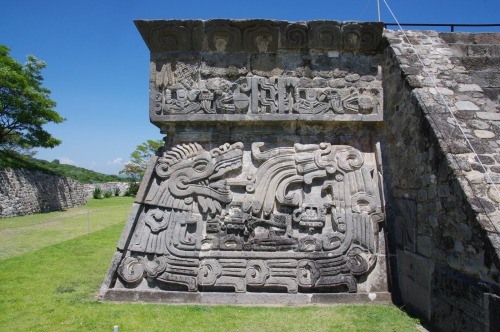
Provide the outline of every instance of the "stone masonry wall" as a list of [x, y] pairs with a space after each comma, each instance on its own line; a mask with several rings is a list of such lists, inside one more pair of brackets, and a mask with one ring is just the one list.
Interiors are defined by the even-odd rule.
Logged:
[[[466, 140], [442, 100], [444, 98], [497, 186], [500, 181], [497, 172], [500, 161], [498, 138], [499, 109], [495, 103], [487, 98], [479, 86], [475, 85], [455, 54], [434, 32], [407, 32], [414, 48], [408, 43], [401, 32], [386, 31], [385, 35], [390, 44], [386, 51], [383, 77], [386, 106], [384, 112], [387, 129], [387, 140], [383, 146], [385, 179], [388, 190], [389, 240], [394, 289], [405, 306], [440, 330], [465, 330], [484, 331], [497, 329], [494, 312], [498, 313], [499, 276], [500, 228], [500, 200], [493, 186], [488, 181], [473, 152], [468, 148]], [[427, 68], [423, 69], [415, 53], [415, 48]], [[436, 88], [428, 72], [436, 78]]]
[[25, 169], [6, 169], [0, 168], [0, 217], [9, 217], [25, 215], [43, 212], [47, 212], [60, 210], [86, 204], [86, 194], [84, 190], [84, 185], [69, 178]]

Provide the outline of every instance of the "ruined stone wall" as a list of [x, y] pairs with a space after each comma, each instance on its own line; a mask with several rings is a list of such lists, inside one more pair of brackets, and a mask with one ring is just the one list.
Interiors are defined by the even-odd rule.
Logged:
[[0, 168], [0, 217], [9, 217], [33, 214], [35, 213], [56, 211], [86, 204], [86, 193], [84, 189], [84, 185], [69, 178], [26, 169], [6, 169]]
[[[496, 172], [500, 159], [496, 138], [499, 132], [494, 129], [500, 119], [497, 105], [486, 97], [479, 86], [475, 85], [453, 51], [433, 32], [407, 32], [415, 49], [405, 39], [401, 32], [385, 31], [390, 45], [386, 50], [383, 79], [386, 105], [384, 110], [387, 133], [385, 144], [383, 144], [386, 187], [388, 191], [388, 205], [391, 264], [395, 292], [405, 305], [438, 328], [444, 330], [494, 330], [494, 313], [498, 311], [499, 277], [499, 233], [500, 225], [499, 198], [473, 153], [468, 147], [463, 134], [443, 102], [444, 98], [497, 185], [499, 181]], [[415, 54], [416, 50], [425, 63], [424, 69]], [[437, 90], [429, 74], [436, 78]]]
[[108, 182], [104, 183], [84, 184], [86, 195], [87, 197], [91, 197], [93, 192], [96, 187], [100, 187], [103, 192], [109, 191], [113, 192], [113, 196], [116, 188], [120, 189], [119, 190], [119, 196], [124, 196], [127, 191], [129, 188], [130, 184], [127, 182]]

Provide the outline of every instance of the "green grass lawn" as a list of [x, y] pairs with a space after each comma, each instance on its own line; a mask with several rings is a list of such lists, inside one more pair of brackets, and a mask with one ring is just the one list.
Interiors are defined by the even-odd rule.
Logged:
[[[28, 235], [27, 242], [41, 242], [27, 245], [32, 249], [23, 248], [24, 254], [20, 254], [14, 249], [9, 258], [0, 259], [0, 331], [112, 331], [114, 325], [118, 325], [121, 331], [418, 331], [416, 321], [393, 305], [356, 305], [292, 307], [249, 307], [135, 304], [100, 303], [95, 299], [113, 254], [131, 203], [130, 198], [114, 198], [96, 201], [91, 200], [86, 208], [109, 219], [96, 222], [89, 235], [86, 228], [80, 230], [80, 235], [75, 237], [73, 232], [62, 231], [58, 232], [58, 228], [65, 229], [82, 210], [78, 208], [59, 213], [0, 220], [0, 230], [13, 229], [18, 218], [18, 229], [25, 229]], [[9, 234], [0, 232], [0, 243], [11, 242]], [[18, 232], [15, 243], [22, 244], [23, 232]], [[117, 205], [121, 206], [122, 215], [118, 214]], [[49, 225], [50, 232], [46, 230], [48, 223], [57, 223]], [[110, 211], [105, 213], [106, 205]], [[115, 216], [120, 222], [113, 221]]]
[[127, 217], [133, 202], [133, 197], [113, 197], [106, 199], [89, 199], [87, 205], [74, 208], [63, 211], [31, 215], [27, 216], [0, 219], [0, 259], [4, 259], [17, 255], [30, 252], [57, 243], [84, 235], [118, 223], [122, 224]]

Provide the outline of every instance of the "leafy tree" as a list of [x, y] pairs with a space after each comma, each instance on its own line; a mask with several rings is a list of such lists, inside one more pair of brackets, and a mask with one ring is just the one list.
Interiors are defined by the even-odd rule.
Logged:
[[62, 142], [55, 138], [42, 127], [49, 122], [60, 123], [65, 120], [54, 110], [56, 103], [50, 99], [50, 90], [42, 87], [43, 79], [41, 72], [47, 65], [42, 61], [38, 60], [32, 55], [27, 55], [27, 61], [23, 66], [8, 55], [10, 50], [7, 46], [0, 45], [0, 148], [4, 149], [25, 150], [35, 147], [53, 148]]
[[130, 155], [130, 161], [124, 165], [124, 169], [119, 172], [121, 174], [126, 174], [131, 178], [133, 183], [140, 182], [144, 174], [147, 167], [148, 163], [152, 156], [154, 156], [159, 148], [161, 148], [165, 143], [161, 140], [147, 140], [146, 142], [139, 145], [136, 148]]

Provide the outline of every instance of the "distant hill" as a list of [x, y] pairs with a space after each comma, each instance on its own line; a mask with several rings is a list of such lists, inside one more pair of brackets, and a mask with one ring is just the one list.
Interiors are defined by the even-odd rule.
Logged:
[[71, 165], [60, 164], [58, 160], [55, 160], [51, 162], [35, 158], [10, 151], [4, 151], [0, 150], [0, 168], [22, 168], [34, 170], [39, 170], [44, 172], [68, 177], [73, 179], [82, 183], [96, 183], [109, 182], [126, 181], [129, 179], [114, 175], [107, 175]]

